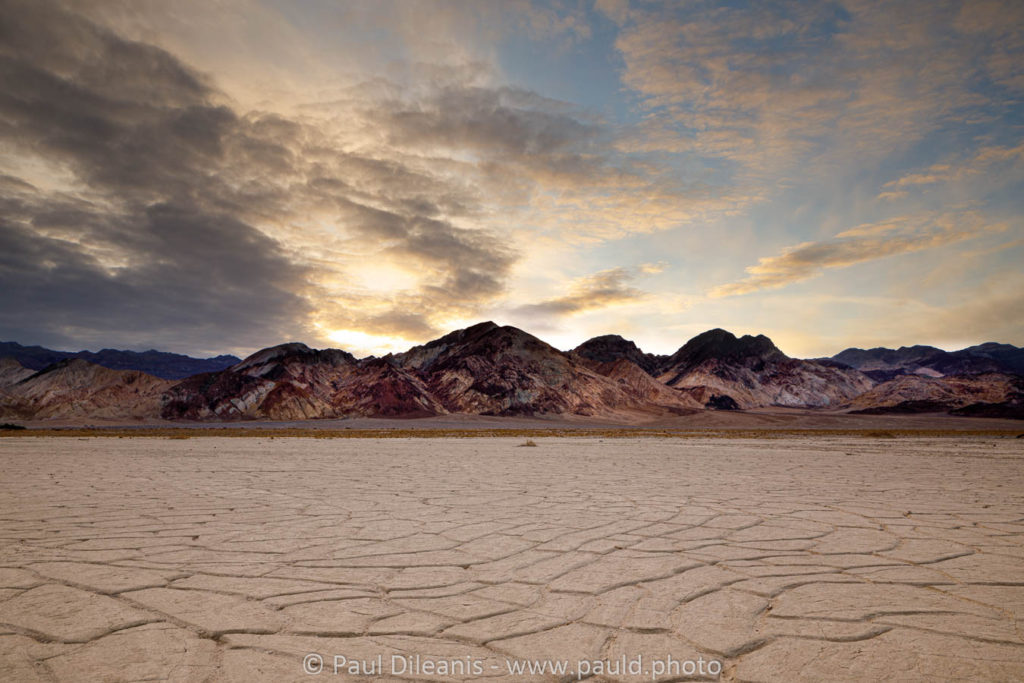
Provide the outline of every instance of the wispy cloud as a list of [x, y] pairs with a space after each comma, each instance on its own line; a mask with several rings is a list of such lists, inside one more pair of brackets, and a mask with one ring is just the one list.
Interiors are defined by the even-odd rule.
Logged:
[[917, 188], [963, 181], [982, 174], [988, 174], [987, 179], [991, 186], [1002, 184], [1008, 178], [990, 177], [993, 172], [1005, 174], [1006, 166], [1024, 161], [1024, 143], [1013, 147], [993, 145], [984, 146], [975, 151], [973, 156], [963, 161], [933, 164], [925, 169], [906, 174], [897, 179], [885, 183], [883, 187], [888, 189], [879, 194], [880, 199], [902, 198], [908, 195], [907, 188]]
[[646, 296], [645, 292], [628, 284], [637, 276], [633, 270], [622, 267], [617, 267], [579, 278], [570, 283], [567, 294], [537, 303], [520, 306], [513, 310], [513, 314], [521, 316], [554, 316], [559, 317], [640, 300]]
[[712, 288], [709, 293], [712, 297], [726, 297], [750, 294], [761, 290], [776, 289], [821, 275], [825, 271], [901, 254], [925, 250], [974, 238], [986, 233], [1003, 230], [1007, 226], [987, 224], [979, 216], [964, 212], [954, 215], [903, 217], [874, 224], [863, 225], [841, 232], [834, 239], [817, 242], [806, 242], [784, 249], [781, 254], [760, 259], [758, 264], [747, 268], [748, 278]]
[[767, 181], [814, 161], [849, 164], [852, 159], [878, 159], [915, 143], [950, 122], [961, 121], [993, 102], [993, 95], [977, 88], [976, 74], [987, 69], [1003, 88], [1019, 88], [1019, 81], [1000, 71], [1000, 56], [1019, 53], [1021, 33], [1005, 26], [1021, 25], [1019, 3], [992, 3], [980, 9], [986, 19], [972, 19], [972, 9], [944, 2], [865, 2], [850, 0], [836, 3], [690, 3], [685, 6], [639, 4], [628, 11], [617, 5], [612, 12], [625, 26], [616, 43], [626, 65], [622, 80], [640, 95], [650, 111], [649, 133], [633, 144], [728, 160], [744, 173]]

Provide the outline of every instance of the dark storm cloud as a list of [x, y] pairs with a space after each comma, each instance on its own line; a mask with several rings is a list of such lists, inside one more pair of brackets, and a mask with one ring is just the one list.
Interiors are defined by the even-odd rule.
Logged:
[[3, 144], [27, 156], [35, 155], [73, 174], [76, 191], [45, 191], [17, 178], [0, 183], [0, 201], [5, 209], [0, 245], [0, 322], [5, 336], [52, 344], [87, 344], [111, 337], [133, 345], [159, 344], [209, 349], [236, 344], [235, 334], [268, 341], [296, 328], [294, 321], [308, 306], [296, 292], [302, 289], [304, 272], [282, 256], [279, 244], [221, 207], [233, 204], [216, 172], [242, 122], [200, 77], [159, 48], [125, 41], [51, 2], [4, 2], [0, 43], [0, 73], [5, 86], [0, 96]]
[[0, 96], [5, 142], [23, 150], [67, 163], [92, 186], [147, 196], [159, 185], [161, 193], [183, 193], [196, 186], [191, 173], [222, 155], [222, 140], [237, 120], [229, 108], [215, 103], [216, 93], [167, 53], [155, 47], [123, 41], [91, 23], [48, 2], [7, 2], [3, 12], [5, 19], [0, 40], [0, 70], [6, 87]]
[[431, 291], [446, 289], [451, 293], [458, 293], [470, 299], [487, 298], [500, 293], [503, 279], [513, 261], [511, 254], [503, 251], [485, 239], [481, 239], [471, 231], [456, 228], [446, 223], [427, 219], [420, 219], [413, 223], [403, 243], [394, 250], [441, 266], [447, 277], [440, 287], [432, 287]]
[[[310, 122], [262, 112], [239, 114], [211, 81], [156, 46], [126, 40], [53, 2], [2, 0], [0, 31], [0, 142], [24, 159], [44, 159], [47, 171], [63, 178], [54, 190], [16, 168], [0, 179], [0, 205], [5, 209], [0, 244], [0, 336], [53, 345], [113, 343], [211, 351], [309, 334], [308, 319], [315, 302], [315, 269], [255, 226], [301, 219], [315, 210], [333, 215], [348, 237], [366, 242], [431, 275], [430, 284], [397, 300], [392, 310], [365, 317], [342, 314], [350, 322], [383, 332], [420, 333], [433, 330], [429, 317], [408, 308], [467, 313], [501, 292], [515, 255], [486, 232], [456, 226], [451, 220], [480, 214], [482, 201], [472, 188], [403, 163], [346, 151]], [[523, 108], [529, 94], [506, 92], [492, 96], [520, 107], [498, 108], [493, 119], [482, 118], [487, 93], [466, 91], [460, 101], [477, 112], [452, 124], [467, 129], [469, 143], [526, 153], [587, 135], [585, 127], [557, 114], [530, 117]], [[438, 122], [397, 118], [389, 137], [456, 142], [457, 133]], [[380, 103], [370, 104], [374, 120], [387, 127]]]
[[[216, 343], [231, 344], [230, 333], [263, 339], [291, 325], [295, 313], [305, 310], [306, 302], [290, 291], [301, 284], [301, 272], [279, 255], [277, 244], [251, 227], [227, 216], [216, 216], [181, 205], [159, 204], [125, 217], [101, 216], [71, 210], [39, 210], [36, 223], [47, 218], [47, 229], [41, 232], [32, 222], [3, 219], [0, 228], [0, 328], [16, 336], [27, 335], [58, 346], [100, 344], [107, 329], [138, 346], [195, 344], [196, 333], [212, 352]], [[88, 220], [92, 230], [132, 236], [134, 242], [120, 253], [124, 267], [105, 265], [93, 253], [66, 239], [49, 237], [43, 233], [75, 234]]]

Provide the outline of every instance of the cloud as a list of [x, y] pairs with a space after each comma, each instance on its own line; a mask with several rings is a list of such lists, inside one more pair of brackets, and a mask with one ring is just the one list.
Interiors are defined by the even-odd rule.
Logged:
[[417, 100], [414, 107], [404, 102], [389, 103], [385, 128], [392, 144], [470, 150], [491, 157], [537, 158], [575, 150], [597, 133], [595, 127], [582, 122], [572, 116], [563, 103], [544, 98], [525, 90], [511, 88], [449, 87], [435, 93], [427, 100]]
[[952, 177], [951, 168], [948, 164], [935, 164], [928, 168], [925, 172], [909, 174], [904, 176], [897, 180], [885, 184], [885, 187], [899, 188], [916, 185], [925, 185], [948, 181]]
[[664, 150], [731, 164], [723, 169], [734, 178], [776, 185], [786, 178], [800, 176], [812, 162], [839, 171], [859, 162], [876, 162], [898, 150], [907, 150], [930, 135], [979, 116], [999, 116], [1006, 89], [1018, 88], [1018, 80], [1003, 72], [1007, 55], [1024, 56], [1020, 29], [1007, 30], [1021, 14], [1020, 2], [984, 3], [984, 20], [973, 18], [973, 5], [920, 1], [805, 3], [722, 3], [699, 1], [685, 4], [637, 4], [627, 11], [607, 3], [614, 16], [625, 24], [615, 44], [624, 61], [623, 83], [638, 95], [649, 112], [644, 134], [632, 138], [630, 149]]
[[646, 263], [639, 265], [638, 270], [642, 273], [651, 275], [660, 273], [667, 269], [669, 264], [663, 260], [655, 263]]
[[140, 213], [121, 218], [81, 214], [75, 208], [27, 207], [38, 220], [71, 233], [88, 220], [92, 231], [109, 235], [132, 234], [134, 243], [126, 244], [112, 254], [90, 250], [71, 240], [47, 236], [30, 228], [18, 213], [7, 213], [0, 228], [0, 328], [16, 338], [33, 338], [62, 347], [104, 343], [107, 330], [116, 330], [121, 339], [136, 346], [191, 346], [210, 353], [232, 344], [231, 333], [269, 342], [292, 329], [295, 317], [308, 312], [308, 302], [295, 293], [303, 288], [304, 271], [281, 256], [279, 245], [248, 226], [229, 217], [199, 213], [188, 207], [160, 203]]
[[886, 191], [878, 194], [877, 198], [881, 200], [886, 200], [891, 201], [901, 199], [907, 197], [909, 193], [906, 191]]
[[596, 10], [601, 12], [614, 22], [621, 26], [628, 20], [629, 12], [629, 0], [596, 0], [594, 4]]
[[[849, 216], [850, 177], [881, 199], [908, 205], [957, 181], [955, 201], [994, 196], [1019, 178], [989, 183], [1021, 155], [1005, 104], [1019, 95], [1020, 24], [1015, 4], [877, 3], [631, 3], [624, 0], [484, 3], [469, 0], [315, 4], [296, 9], [254, 0], [203, 1], [0, 0], [0, 68], [5, 86], [0, 93], [0, 241], [0, 337], [47, 344], [155, 346], [189, 352], [235, 350], [296, 338], [318, 343], [336, 339], [419, 341], [496, 309], [557, 319], [617, 305], [631, 316], [648, 304], [663, 317], [662, 294], [643, 298], [633, 279], [657, 272], [661, 264], [602, 271], [523, 307], [533, 265], [580, 254], [581, 247], [664, 231], [666, 235], [630, 243], [635, 262], [658, 259], [668, 246], [698, 241], [696, 227], [770, 230], [774, 215], [795, 215], [797, 233], [827, 210], [826, 221], [862, 222]], [[847, 232], [827, 241], [800, 244], [753, 267], [745, 280], [720, 290], [777, 286], [870, 256], [923, 248], [964, 231], [910, 222], [913, 226], [877, 234]], [[598, 112], [506, 82], [524, 38], [556, 55], [551, 68], [579, 69], [579, 58], [606, 49], [611, 27], [621, 60], [624, 96]], [[820, 182], [842, 188], [836, 196], [795, 206], [765, 205], [776, 195]], [[588, 251], [592, 271], [617, 265], [611, 249]], [[965, 145], [931, 147], [932, 139], [956, 127]], [[689, 270], [694, 282], [720, 263]]]
[[229, 211], [232, 193], [214, 173], [232, 137], [246, 126], [220, 99], [219, 93], [200, 76], [157, 47], [124, 41], [79, 16], [47, 2], [7, 3], [3, 10], [5, 18], [0, 63], [6, 85], [0, 96], [0, 138], [4, 145], [50, 169], [66, 169], [67, 187], [54, 191], [20, 178], [0, 184], [0, 204], [4, 206], [0, 274], [0, 327], [8, 336], [61, 345], [100, 342], [113, 330], [124, 343], [214, 349], [232, 344], [232, 334], [270, 340], [302, 328], [294, 323], [309, 309], [303, 297], [306, 270], [285, 257], [281, 244], [249, 224], [243, 214]]
[[710, 290], [709, 295], [716, 298], [743, 295], [763, 290], [779, 288], [818, 276], [828, 269], [845, 267], [860, 263], [896, 255], [929, 249], [970, 239], [986, 233], [1006, 229], [1003, 225], [986, 224], [979, 216], [963, 212], [959, 214], [933, 215], [899, 218], [856, 227], [840, 233], [834, 239], [817, 242], [806, 242], [784, 249], [780, 255], [758, 259], [758, 264], [747, 268], [748, 277], [736, 282], [717, 286]]
[[[5, 336], [51, 344], [109, 343], [215, 350], [326, 334], [332, 326], [423, 338], [441, 328], [447, 318], [471, 315], [503, 292], [517, 250], [489, 227], [496, 159], [518, 157], [507, 184], [523, 181], [523, 168], [565, 164], [593, 132], [593, 125], [566, 113], [566, 106], [523, 90], [487, 89], [446, 80], [396, 101], [397, 86], [359, 92], [357, 97], [309, 115], [240, 110], [215, 81], [156, 45], [125, 39], [87, 17], [53, 2], [5, 2], [0, 66], [6, 86], [0, 96], [0, 139], [17, 162], [0, 185], [7, 259], [0, 275], [4, 306], [0, 327]], [[399, 291], [367, 292], [346, 271], [368, 258], [416, 273], [415, 283]], [[480, 163], [465, 161], [467, 153], [480, 156]], [[424, 156], [426, 146], [441, 152]]]
[[979, 37], [987, 42], [988, 47], [983, 62], [984, 72], [990, 80], [1011, 91], [1024, 91], [1024, 75], [1019, 67], [1024, 55], [1024, 6], [1017, 2], [1002, 0], [974, 0], [961, 5], [955, 26], [966, 35]]
[[[309, 46], [284, 48], [269, 38], [274, 11], [242, 0], [210, 7], [202, 3], [171, 8], [161, 2], [116, 3], [3, 0], [5, 20], [0, 63], [6, 87], [0, 95], [0, 135], [12, 179], [0, 191], [19, 210], [6, 215], [21, 239], [37, 240], [19, 271], [0, 275], [10, 296], [2, 334], [36, 342], [109, 343], [220, 350], [293, 338], [325, 340], [336, 328], [418, 340], [480, 313], [507, 295], [509, 278], [532, 234], [579, 244], [662, 230], [737, 206], [739, 193], [686, 178], [644, 156], [622, 152], [611, 144], [620, 133], [602, 119], [573, 105], [498, 82], [486, 50], [473, 52], [498, 17], [512, 18], [532, 39], [571, 43], [587, 39], [586, 11], [573, 4], [500, 6], [468, 3], [343, 7], [320, 18], [380, 29], [372, 44], [389, 45], [405, 57], [369, 73], [362, 61], [320, 97], [300, 75], [298, 92], [309, 99], [264, 108], [259, 70], [235, 58], [197, 22], [183, 21], [182, 14], [222, 19], [232, 27], [223, 39], [257, 60], [250, 43], [255, 38], [285, 65], [308, 63], [312, 74], [338, 73], [314, 58], [316, 31]], [[27, 302], [57, 298], [58, 282], [41, 255], [55, 241], [62, 246], [56, 267], [90, 272], [93, 305], [70, 296], [60, 318], [26, 311]], [[365, 274], [367, 263], [402, 274], [389, 289]], [[271, 63], [265, 75], [277, 103], [288, 76]], [[194, 263], [205, 263], [209, 288], [179, 286], [178, 279], [196, 277]], [[178, 50], [225, 72], [226, 82], [181, 59]], [[141, 299], [147, 301], [149, 315], [112, 317]], [[442, 58], [443, 46], [464, 39], [464, 54]], [[190, 246], [205, 243], [212, 251], [198, 260]], [[191, 313], [168, 315], [163, 325], [155, 312], [179, 310]], [[300, 36], [294, 25], [282, 25], [282, 35]], [[173, 233], [193, 240], [164, 243]]]
[[969, 159], [933, 164], [923, 170], [906, 174], [895, 180], [885, 183], [883, 187], [893, 189], [879, 194], [879, 199], [900, 198], [905, 197], [908, 193], [905, 188], [920, 188], [935, 185], [943, 185], [968, 179], [974, 176], [986, 175], [986, 182], [992, 187], [1007, 180], [1007, 166], [1024, 161], [1024, 143], [1013, 147], [994, 145], [979, 147]]
[[646, 293], [628, 284], [635, 278], [634, 272], [628, 268], [617, 267], [580, 278], [572, 282], [566, 295], [537, 303], [518, 307], [512, 312], [521, 317], [538, 315], [560, 317], [639, 300], [645, 297]]

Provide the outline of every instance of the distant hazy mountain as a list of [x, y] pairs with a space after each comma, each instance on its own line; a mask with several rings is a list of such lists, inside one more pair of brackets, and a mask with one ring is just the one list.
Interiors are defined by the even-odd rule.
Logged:
[[966, 348], [959, 352], [979, 357], [989, 358], [1000, 363], [1006, 368], [1015, 373], [1024, 376], [1024, 348], [1020, 348], [1007, 344], [1002, 344], [994, 342], [989, 342]]
[[[849, 348], [833, 356], [831, 359], [867, 373], [882, 373], [889, 372], [891, 376], [910, 373], [922, 367], [921, 362], [935, 355], [945, 353], [936, 347], [918, 345], [896, 349], [891, 349], [880, 347], [869, 349]], [[883, 374], [873, 375], [878, 379], [888, 378]]]
[[109, 369], [122, 370], [135, 370], [166, 379], [180, 379], [200, 373], [218, 371], [237, 363], [240, 359], [231, 355], [225, 355], [204, 359], [194, 358], [183, 355], [152, 350], [140, 352], [105, 349], [98, 352], [82, 351], [75, 352], [57, 351], [37, 346], [26, 346], [13, 342], [0, 342], [0, 358], [9, 357], [15, 359], [23, 367], [35, 370], [41, 370], [54, 363], [71, 358], [79, 358]]
[[[591, 416], [626, 422], [639, 422], [706, 410], [745, 410], [775, 406], [869, 413], [935, 412], [969, 416], [1024, 417], [1024, 378], [1010, 371], [1019, 366], [1020, 348], [991, 343], [951, 353], [926, 346], [845, 351], [833, 359], [802, 360], [786, 356], [766, 335], [740, 337], [718, 328], [698, 335], [667, 357], [647, 353], [615, 334], [589, 340], [566, 353], [517, 328], [486, 322], [452, 333], [399, 354], [360, 359], [340, 349], [315, 350], [296, 342], [263, 349], [243, 360], [223, 356], [205, 361], [163, 353], [101, 352], [92, 357], [175, 360], [192, 370], [196, 363], [232, 364], [181, 379], [164, 379], [136, 370], [109, 369], [79, 358], [65, 358], [36, 372], [11, 358], [0, 359], [0, 417], [25, 419], [78, 418], [201, 420], [220, 421], [254, 419], [285, 420], [363, 416], [416, 417], [457, 413], [500, 416], [537, 415]], [[38, 364], [47, 350], [36, 347], [26, 351]]]
[[915, 374], [934, 377], [969, 374], [998, 373], [1024, 374], [1024, 349], [1007, 344], [989, 342], [950, 353], [931, 346], [916, 346], [891, 349], [881, 347], [870, 349], [849, 348], [832, 357], [833, 360], [859, 370], [879, 381], [889, 380], [900, 375]]

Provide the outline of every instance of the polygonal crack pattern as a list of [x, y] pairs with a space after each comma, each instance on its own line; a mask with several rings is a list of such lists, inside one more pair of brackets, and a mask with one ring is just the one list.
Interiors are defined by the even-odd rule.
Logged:
[[[546, 438], [536, 448], [518, 449], [519, 439], [125, 439], [23, 438], [0, 441], [0, 680], [304, 681], [304, 654], [341, 655], [348, 661], [478, 660], [484, 671], [344, 673], [334, 679], [458, 680], [556, 680], [574, 677], [510, 674], [505, 660], [718, 660], [728, 681], [1024, 679], [1024, 454], [1021, 441], [977, 437], [876, 439], [832, 435], [764, 439]], [[593, 681], [656, 679], [647, 668], [642, 674], [603, 672]]]

